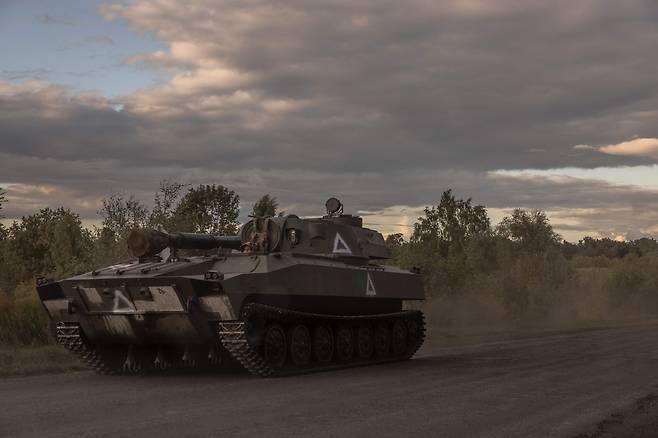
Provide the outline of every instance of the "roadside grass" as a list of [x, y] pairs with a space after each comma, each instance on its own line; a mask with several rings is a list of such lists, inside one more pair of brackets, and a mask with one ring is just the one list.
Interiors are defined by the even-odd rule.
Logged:
[[65, 372], [85, 369], [75, 356], [54, 342], [51, 323], [31, 283], [25, 283], [18, 286], [12, 295], [0, 293], [0, 377], [55, 373]]
[[[632, 254], [620, 259], [606, 260], [606, 266], [601, 266], [601, 260], [594, 258], [581, 258], [568, 261], [558, 257], [558, 261], [543, 256], [529, 257], [513, 263], [510, 268], [489, 272], [474, 273], [450, 293], [443, 290], [427, 291], [428, 300], [423, 303], [409, 303], [407, 308], [420, 309], [425, 313], [428, 338], [445, 345], [541, 335], [554, 332], [621, 326], [632, 324], [655, 323], [658, 315], [658, 255], [647, 255], [640, 257]], [[10, 294], [0, 291], [0, 377], [46, 373], [54, 373], [85, 369], [75, 356], [55, 344], [52, 324], [37, 295], [32, 282], [20, 283]]]
[[54, 344], [53, 332], [50, 319], [43, 307], [34, 287], [34, 281], [18, 284], [12, 294], [0, 293], [0, 346], [29, 346], [50, 345]]
[[87, 369], [75, 356], [60, 346], [56, 345], [46, 345], [44, 346], [0, 346], [0, 377], [21, 376], [40, 374], [48, 374], [82, 370]]

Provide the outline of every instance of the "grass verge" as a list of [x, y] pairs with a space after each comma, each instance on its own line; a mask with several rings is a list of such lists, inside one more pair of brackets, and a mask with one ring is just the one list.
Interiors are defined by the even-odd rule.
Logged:
[[33, 346], [29, 347], [21, 346], [0, 346], [0, 377], [21, 376], [39, 374], [59, 373], [86, 369], [75, 356], [60, 346], [56, 345], [47, 345], [45, 346]]

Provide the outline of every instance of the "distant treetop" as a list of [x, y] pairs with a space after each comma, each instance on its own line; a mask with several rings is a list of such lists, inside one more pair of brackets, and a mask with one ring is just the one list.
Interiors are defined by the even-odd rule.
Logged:
[[251, 215], [255, 217], [271, 217], [275, 216], [277, 211], [278, 203], [275, 197], [272, 197], [268, 194], [263, 196], [254, 204]]

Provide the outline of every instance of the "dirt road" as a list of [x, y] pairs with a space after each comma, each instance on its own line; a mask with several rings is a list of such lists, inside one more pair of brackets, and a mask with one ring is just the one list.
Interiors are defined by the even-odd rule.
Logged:
[[284, 378], [262, 379], [243, 374], [107, 377], [87, 372], [0, 380], [0, 437], [39, 436], [213, 436], [220, 437], [251, 436], [391, 437], [410, 436], [473, 437], [537, 437], [612, 436], [658, 436], [658, 374], [658, 323], [631, 327], [580, 331], [524, 339], [451, 347], [429, 342], [416, 359], [403, 363]]

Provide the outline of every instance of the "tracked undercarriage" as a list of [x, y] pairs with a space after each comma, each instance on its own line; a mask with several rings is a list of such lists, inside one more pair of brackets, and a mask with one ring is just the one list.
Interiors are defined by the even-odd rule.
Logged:
[[[403, 301], [423, 299], [422, 281], [418, 273], [375, 263], [389, 256], [381, 234], [362, 227], [360, 218], [342, 214], [342, 205], [334, 199], [327, 202], [328, 215], [319, 219], [301, 219], [295, 216], [254, 219], [243, 226], [240, 236], [214, 236], [184, 233], [170, 234], [153, 230], [139, 230], [130, 235], [128, 244], [137, 259], [57, 282], [41, 279], [37, 289], [46, 309], [56, 323], [58, 342], [79, 356], [82, 361], [101, 374], [130, 374], [181, 369], [220, 369], [236, 362], [256, 376], [279, 376], [404, 360], [412, 356], [423, 343], [425, 328], [421, 311], [403, 311]], [[220, 247], [219, 253], [184, 258], [178, 251], [186, 249], [207, 250]], [[167, 257], [162, 250], [172, 250]]]
[[133, 374], [181, 369], [198, 369], [203, 370], [220, 369], [228, 358], [226, 352], [252, 374], [263, 377], [280, 376], [397, 361], [409, 359], [422, 345], [425, 334], [424, 318], [421, 312], [411, 311], [369, 316], [347, 316], [325, 315], [291, 311], [270, 306], [254, 304], [245, 308], [244, 320], [212, 322], [217, 334], [218, 343], [205, 345], [185, 345], [182, 349], [161, 344], [157, 345], [94, 345], [86, 340], [78, 324], [61, 322], [57, 327], [57, 342], [76, 354], [89, 367], [101, 374]]
[[421, 312], [411, 311], [388, 314], [363, 316], [345, 316], [325, 315], [291, 311], [274, 307], [255, 304], [247, 307], [244, 314], [246, 321], [227, 321], [218, 323], [218, 333], [224, 347], [252, 374], [262, 376], [284, 375], [403, 360], [410, 358], [420, 347], [424, 339], [424, 320]]

